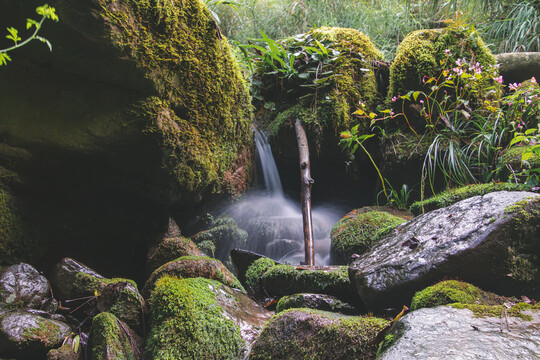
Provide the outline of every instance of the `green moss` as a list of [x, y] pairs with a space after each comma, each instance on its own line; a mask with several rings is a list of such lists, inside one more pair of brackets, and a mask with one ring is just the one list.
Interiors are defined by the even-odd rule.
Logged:
[[349, 296], [350, 283], [349, 279], [347, 266], [340, 266], [324, 269], [314, 269], [299, 267], [288, 265], [275, 265], [267, 270], [262, 276], [262, 282], [264, 289], [273, 295], [288, 295], [296, 293], [319, 293], [343, 297]]
[[284, 311], [288, 309], [297, 308], [307, 308], [347, 314], [358, 314], [358, 311], [349, 304], [342, 301], [334, 297], [328, 296], [324, 299], [327, 301], [318, 301], [321, 294], [295, 294], [282, 297], [278, 302], [276, 306], [276, 313]]
[[249, 358], [254, 360], [285, 359], [371, 359], [375, 358], [376, 347], [370, 343], [379, 332], [388, 324], [388, 320], [367, 316], [346, 316], [329, 312], [306, 309], [291, 309], [282, 312], [273, 317], [268, 323], [253, 348]]
[[[321, 42], [329, 52], [336, 51], [340, 53], [339, 60], [326, 63], [322, 71], [329, 71], [336, 75], [324, 85], [308, 89], [300, 79], [277, 80], [274, 75], [261, 75], [271, 71], [265, 62], [259, 63], [252, 86], [252, 92], [262, 101], [260, 108], [272, 108], [263, 120], [270, 136], [275, 136], [285, 127], [290, 126], [298, 117], [303, 122], [312, 140], [319, 146], [325, 133], [335, 136], [358, 121], [352, 115], [360, 101], [372, 106], [377, 97], [376, 83], [371, 61], [382, 60], [382, 55], [366, 35], [356, 30], [334, 27], [320, 27], [311, 30], [303, 36], [285, 39], [282, 41], [287, 51], [294, 53], [303, 46], [316, 46], [314, 40]], [[367, 130], [370, 125], [364, 122], [362, 128]]]
[[448, 281], [442, 281], [436, 284], [416, 293], [413, 298], [411, 304], [411, 311], [423, 308], [435, 307], [440, 305], [444, 305], [453, 303], [472, 304], [476, 304], [480, 303], [486, 305], [501, 305], [509, 299], [489, 292], [484, 291], [468, 283], [455, 280]]
[[531, 148], [533, 145], [526, 145], [524, 146], [516, 146], [512, 147], [505, 151], [500, 162], [500, 165], [504, 170], [508, 164], [516, 171], [530, 167], [534, 168], [536, 167], [540, 167], [540, 160], [535, 154], [527, 161], [527, 165], [522, 163], [522, 155], [525, 150]]
[[209, 240], [204, 240], [197, 244], [196, 245], [202, 252], [212, 257], [214, 257], [215, 256], [216, 246], [213, 241]]
[[387, 334], [384, 339], [379, 345], [377, 352], [377, 358], [389, 348], [392, 347], [397, 340], [397, 336], [393, 334]]
[[[416, 293], [411, 303], [411, 310], [442, 305], [449, 305], [455, 308], [462, 309], [470, 309], [477, 317], [502, 317], [506, 312], [509, 316], [518, 317], [525, 320], [531, 320], [530, 316], [522, 312], [526, 310], [540, 310], [540, 304], [532, 305], [521, 302], [517, 303], [517, 299], [500, 296], [483, 290], [470, 284], [464, 282], [453, 280], [448, 281], [443, 281]], [[506, 306], [510, 303], [510, 307]]]
[[[390, 81], [388, 99], [398, 95], [402, 95], [412, 90], [423, 90], [422, 78], [426, 76], [437, 78], [443, 69], [449, 69], [453, 67], [456, 60], [464, 57], [471, 61], [478, 62], [483, 66], [496, 64], [495, 58], [479, 36], [468, 34], [466, 30], [451, 26], [445, 29], [418, 30], [407, 35], [396, 51], [396, 57], [390, 69]], [[481, 83], [477, 89], [479, 98], [486, 96], [486, 88], [495, 84]], [[446, 49], [450, 50], [451, 55], [447, 57], [445, 53]]]
[[266, 257], [262, 257], [262, 258], [255, 260], [247, 270], [245, 275], [246, 281], [247, 286], [252, 289], [253, 293], [258, 294], [261, 289], [261, 284], [260, 286], [262, 276], [266, 270], [276, 265], [272, 259]]
[[135, 360], [137, 359], [131, 347], [129, 338], [125, 333], [118, 319], [113, 315], [107, 312], [102, 312], [94, 317], [92, 322], [91, 339], [91, 347], [92, 359], [98, 360], [117, 359]]
[[116, 298], [114, 303], [107, 311], [128, 324], [133, 327], [136, 327], [140, 325], [140, 319], [143, 312], [144, 304], [144, 300], [140, 294], [134, 289], [128, 286], [124, 286]]
[[509, 183], [488, 183], [484, 184], [467, 185], [463, 187], [447, 190], [441, 193], [423, 201], [419, 201], [414, 203], [410, 206], [410, 210], [413, 214], [418, 215], [422, 213], [422, 205], [426, 212], [449, 206], [455, 203], [468, 198], [479, 195], [484, 195], [492, 192], [501, 191], [524, 191], [528, 189], [528, 187], [524, 185], [516, 186], [515, 184]]
[[387, 234], [396, 226], [406, 221], [401, 218], [382, 211], [372, 211], [360, 213], [353, 217], [345, 217], [333, 226], [331, 233], [331, 247], [336, 250], [348, 258], [353, 254], [361, 254], [365, 252], [376, 242], [383, 236]]
[[35, 326], [23, 328], [21, 340], [22, 338], [25, 343], [40, 342], [46, 347], [51, 347], [57, 344], [62, 331], [59, 325], [49, 320], [37, 317]]
[[148, 357], [154, 359], [238, 359], [245, 344], [240, 334], [240, 329], [230, 320], [223, 316], [223, 310], [217, 303], [215, 298], [217, 293], [222, 285], [218, 282], [202, 278], [186, 279], [181, 279], [165, 276], [157, 282], [151, 301], [152, 328], [148, 337], [146, 349]]
[[230, 190], [235, 186], [227, 174], [241, 162], [249, 162], [246, 157], [252, 142], [251, 135], [252, 113], [247, 84], [236, 61], [232, 55], [230, 46], [226, 39], [222, 39], [212, 16], [202, 1], [127, 0], [120, 3], [107, 0], [98, 0], [102, 15], [110, 27], [112, 43], [129, 58], [133, 59], [153, 84], [158, 94], [143, 101], [133, 108], [133, 112], [147, 121], [146, 133], [153, 135], [159, 140], [168, 156], [165, 160], [165, 165], [180, 187], [189, 191], [208, 188], [215, 192]]
[[93, 295], [96, 291], [98, 292], [102, 290], [106, 285], [122, 282], [128, 282], [132, 285], [137, 289], [137, 284], [133, 280], [122, 278], [113, 278], [109, 279], [105, 278], [99, 278], [83, 272], [76, 273], [76, 275], [73, 286], [74, 289], [77, 289], [77, 292], [85, 296], [88, 295]]

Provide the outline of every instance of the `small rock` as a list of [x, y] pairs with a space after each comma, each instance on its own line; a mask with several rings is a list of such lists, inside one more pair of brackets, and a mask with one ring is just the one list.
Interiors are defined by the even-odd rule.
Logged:
[[168, 262], [183, 256], [203, 256], [203, 254], [191, 240], [183, 237], [173, 237], [169, 238], [166, 238], [155, 247], [148, 255], [147, 268], [148, 275], [150, 274], [160, 266]]
[[334, 296], [320, 294], [302, 293], [282, 297], [277, 304], [276, 313], [278, 313], [291, 308], [305, 308], [340, 313], [346, 315], [357, 315], [361, 312], [351, 305], [342, 301]]

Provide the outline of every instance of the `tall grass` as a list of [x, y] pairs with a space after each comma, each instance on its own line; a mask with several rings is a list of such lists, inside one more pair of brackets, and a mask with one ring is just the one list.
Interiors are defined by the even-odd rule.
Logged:
[[462, 12], [467, 22], [474, 24], [495, 53], [509, 51], [538, 51], [540, 39], [540, 7], [535, 0], [524, 1], [508, 0], [387, 0], [369, 1], [361, 0], [239, 0], [237, 10], [227, 6], [222, 6], [215, 9], [221, 20], [221, 31], [231, 40], [236, 40], [241, 43], [247, 43], [249, 39], [259, 38], [261, 29], [271, 38], [277, 39], [307, 32], [311, 27], [328, 26], [338, 26], [356, 29], [367, 34], [383, 53], [386, 60], [392, 60], [398, 45], [409, 32], [424, 28], [444, 26], [442, 21], [453, 17], [457, 10]]

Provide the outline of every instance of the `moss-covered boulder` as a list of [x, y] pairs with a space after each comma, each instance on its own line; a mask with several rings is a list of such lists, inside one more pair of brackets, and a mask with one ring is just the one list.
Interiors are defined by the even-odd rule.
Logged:
[[76, 353], [70, 341], [66, 343], [57, 349], [50, 350], [47, 354], [47, 360], [79, 360], [83, 359], [83, 353], [80, 347]]
[[265, 296], [261, 282], [262, 282], [262, 277], [267, 270], [276, 265], [276, 263], [271, 259], [266, 257], [262, 257], [252, 262], [245, 273], [245, 283], [250, 292], [256, 297], [263, 297]]
[[237, 359], [242, 358], [251, 343], [259, 334], [263, 325], [270, 317], [269, 313], [256, 304], [245, 295], [226, 286], [216, 281], [202, 278], [178, 279], [173, 277], [165, 276], [157, 282], [151, 300], [152, 326], [147, 342], [147, 356], [151, 359]]
[[344, 300], [349, 301], [356, 302], [357, 298], [350, 283], [347, 268], [346, 266], [324, 266], [317, 267], [282, 265], [276, 265], [265, 270], [259, 281], [264, 292], [271, 296], [281, 296], [299, 293], [316, 293], [332, 295]]
[[122, 322], [113, 315], [107, 312], [102, 312], [94, 317], [92, 323], [92, 329], [90, 337], [91, 360], [110, 360], [115, 359], [138, 360], [142, 359], [143, 349], [143, 341], [137, 334], [130, 329], [128, 325]]
[[72, 332], [71, 327], [59, 320], [44, 312], [35, 310], [26, 310], [20, 309], [6, 313], [0, 317], [0, 356], [4, 356], [8, 357], [12, 356], [18, 359], [34, 359], [43, 358], [49, 350], [60, 346], [65, 338]]
[[255, 343], [250, 354], [250, 359], [256, 360], [281, 359], [323, 359], [327, 360], [346, 359], [373, 359], [378, 348], [372, 343], [378, 332], [388, 324], [388, 320], [372, 317], [348, 316], [321, 311], [306, 309], [291, 309], [274, 316]]
[[[40, 33], [54, 44], [54, 52], [35, 42], [11, 54], [13, 60], [0, 75], [2, 119], [0, 123], [0, 166], [19, 175], [30, 202], [31, 214], [47, 243], [46, 251], [61, 249], [70, 255], [107, 263], [113, 273], [130, 266], [117, 259], [144, 256], [146, 242], [156, 233], [155, 224], [167, 219], [169, 209], [176, 209], [178, 219], [190, 216], [195, 206], [214, 198], [238, 193], [246, 189], [251, 177], [252, 141], [252, 109], [248, 86], [227, 40], [222, 37], [210, 12], [201, 0], [180, 1], [86, 0], [75, 3], [61, 0], [53, 4], [60, 18], [58, 23], [47, 21]], [[22, 28], [27, 17], [36, 18], [35, 9], [43, 3], [37, 0], [14, 3], [9, 0], [0, 0], [0, 23]], [[7, 151], [18, 149], [29, 154], [9, 162]], [[27, 256], [20, 245], [10, 252], [23, 259]], [[106, 246], [111, 250], [103, 254], [94, 250]], [[12, 226], [10, 241], [19, 241]], [[39, 258], [50, 259], [45, 251]]]
[[[508, 176], [513, 175], [508, 168], [513, 169], [514, 173], [519, 173], [523, 170], [540, 167], [540, 158], [534, 154], [525, 162], [522, 161], [522, 155], [525, 150], [530, 149], [533, 145], [525, 145], [521, 146], [516, 146], [512, 147], [505, 151], [500, 162], [500, 166], [503, 170], [503, 176]], [[525, 180], [525, 177], [523, 177], [519, 180]]]
[[348, 213], [337, 223], [333, 227], [331, 231], [331, 247], [347, 259], [350, 259], [351, 255], [356, 254], [360, 255], [367, 251], [378, 239], [392, 231], [398, 225], [407, 221], [403, 218], [384, 211], [379, 211], [367, 206], [367, 208], [356, 209]]
[[168, 262], [183, 256], [204, 256], [203, 252], [189, 239], [184, 237], [178, 236], [179, 237], [164, 238], [153, 250], [152, 248], [148, 255], [147, 265], [147, 273], [150, 274], [160, 266]]
[[107, 285], [121, 283], [130, 283], [135, 290], [137, 286], [133, 280], [122, 278], [106, 278], [96, 272], [92, 269], [81, 263], [71, 258], [63, 258], [54, 268], [51, 277], [51, 283], [56, 297], [61, 300], [69, 300], [82, 297], [94, 295], [96, 291], [101, 292]]
[[353, 306], [333, 296], [321, 294], [301, 293], [299, 294], [295, 294], [282, 297], [278, 302], [276, 308], [276, 313], [278, 313], [293, 308], [305, 308], [340, 313], [346, 315], [359, 315], [359, 310]]
[[115, 316], [135, 330], [144, 330], [142, 326], [144, 322], [143, 318], [145, 315], [145, 302], [143, 298], [139, 293], [135, 285], [129, 282], [116, 282], [105, 286], [99, 293], [97, 300], [97, 309], [101, 312], [107, 312]]
[[212, 258], [199, 256], [184, 256], [173, 261], [166, 263], [154, 271], [146, 282], [142, 292], [145, 297], [150, 296], [156, 282], [162, 277], [166, 275], [182, 278], [192, 278], [201, 277], [218, 281], [228, 286], [244, 291], [243, 287], [233, 274], [225, 267], [221, 261]]
[[485, 184], [475, 184], [447, 190], [423, 201], [417, 201], [410, 206], [410, 210], [414, 215], [418, 215], [423, 212], [427, 212], [452, 205], [457, 202], [474, 196], [483, 195], [493, 192], [500, 191], [525, 191], [529, 189], [529, 187], [522, 185], [517, 186], [513, 183], [487, 183]]
[[191, 236], [192, 241], [198, 245], [203, 244], [203, 247], [208, 247], [210, 244], [203, 242], [211, 242], [215, 247], [214, 253], [209, 255], [213, 255], [217, 258], [224, 260], [228, 258], [230, 250], [235, 247], [245, 247], [248, 237], [248, 233], [244, 230], [239, 228], [234, 220], [229, 217], [223, 217], [217, 219], [211, 226], [210, 228]]

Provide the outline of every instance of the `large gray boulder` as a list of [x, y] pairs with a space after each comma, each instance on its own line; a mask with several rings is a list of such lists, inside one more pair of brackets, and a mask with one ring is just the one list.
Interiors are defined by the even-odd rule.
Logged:
[[409, 313], [397, 322], [393, 329], [387, 337], [389, 348], [377, 357], [380, 360], [425, 359], [448, 359], [457, 360], [480, 359], [540, 359], [540, 334], [537, 329], [540, 325], [540, 314], [538, 310], [524, 312], [532, 318], [528, 320], [517, 317], [476, 317], [470, 309], [458, 309], [447, 306], [433, 308], [425, 308]]
[[0, 315], [16, 308], [20, 308], [24, 307], [31, 308], [39, 308], [43, 301], [50, 294], [50, 286], [48, 280], [29, 264], [23, 263], [13, 265], [0, 271]]
[[417, 217], [383, 238], [369, 251], [354, 261], [349, 268], [349, 276], [361, 299], [370, 310], [380, 310], [391, 307], [397, 308], [410, 303], [413, 293], [445, 278], [457, 278], [476, 284], [484, 289], [505, 295], [527, 295], [536, 299], [540, 293], [539, 257], [540, 253], [540, 195], [528, 192], [495, 192], [486, 195], [469, 198], [446, 208], [436, 210]]
[[500, 73], [503, 77], [506, 84], [517, 82], [521, 82], [535, 76], [538, 80], [540, 77], [540, 52], [515, 52], [511, 53], [503, 53], [495, 55], [498, 63], [500, 63]]
[[65, 338], [73, 331], [69, 326], [58, 319], [62, 316], [52, 316], [44, 312], [33, 310], [17, 310], [6, 313], [0, 317], [0, 356], [13, 356], [19, 359], [38, 359], [43, 357], [47, 351], [60, 346]]

